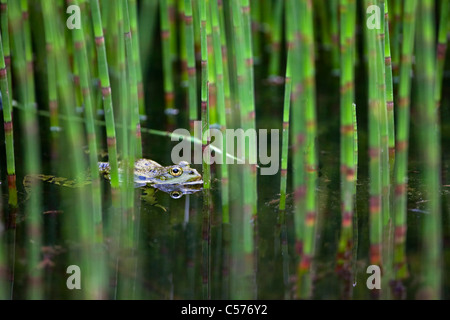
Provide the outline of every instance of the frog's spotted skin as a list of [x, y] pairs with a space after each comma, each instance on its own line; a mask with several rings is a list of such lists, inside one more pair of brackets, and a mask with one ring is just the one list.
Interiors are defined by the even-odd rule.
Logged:
[[[140, 187], [156, 185], [178, 185], [195, 182], [199, 184], [202, 183], [200, 174], [195, 169], [191, 168], [186, 161], [182, 161], [177, 165], [163, 167], [158, 163], [152, 160], [146, 159], [140, 159], [135, 162], [134, 171], [134, 181], [135, 187]], [[99, 162], [99, 171], [106, 179], [110, 180], [110, 167], [108, 162]], [[119, 166], [119, 179], [122, 180], [121, 178], [123, 174], [123, 168]]]

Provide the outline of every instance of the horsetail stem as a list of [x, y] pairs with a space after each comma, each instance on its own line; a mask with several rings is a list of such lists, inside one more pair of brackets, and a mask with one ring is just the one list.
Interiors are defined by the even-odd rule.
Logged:
[[216, 62], [215, 61], [213, 43], [212, 32], [211, 13], [209, 9], [211, 0], [207, 0], [207, 15], [206, 22], [207, 20], [206, 28], [206, 32], [208, 59], [208, 78], [209, 88], [208, 95], [209, 123], [212, 125], [217, 125], [218, 121], [217, 110], [217, 95], [215, 66]]
[[[90, 84], [90, 80], [88, 56], [84, 34], [84, 29], [74, 29], [73, 34], [73, 43], [75, 50], [75, 62], [78, 66], [80, 73], [80, 78], [79, 78], [81, 90], [83, 95], [84, 115], [86, 119], [86, 129], [89, 152], [90, 167], [92, 179], [92, 206], [95, 226], [97, 230], [97, 241], [102, 242], [102, 221], [101, 208], [100, 179], [98, 169], [97, 156], [98, 152], [97, 147], [97, 141], [94, 123], [94, 114]], [[73, 0], [75, 5], [78, 5], [77, 0]]]
[[138, 48], [133, 49], [133, 43], [137, 41], [137, 37], [132, 35], [130, 16], [128, 6], [128, 0], [123, 0], [124, 33], [125, 41], [125, 46], [127, 69], [127, 77], [129, 85], [129, 91], [128, 95], [129, 101], [129, 107], [131, 110], [131, 121], [130, 123], [132, 128], [131, 145], [135, 153], [134, 157], [138, 159], [142, 157], [142, 145], [139, 112], [139, 99], [138, 80], [136, 66], [137, 68], [139, 62], [135, 61], [137, 54]]
[[11, 62], [10, 41], [8, 17], [8, 0], [0, 0], [0, 27], [2, 35], [2, 42], [4, 53], [4, 59], [7, 70], [8, 77], [9, 93], [11, 97], [13, 94], [12, 88], [11, 73]]
[[[207, 6], [204, 1], [200, 1], [199, 7], [200, 17], [201, 43], [201, 114], [202, 128], [201, 132], [202, 136], [202, 151], [206, 150], [210, 143], [209, 122], [209, 99], [208, 58], [207, 33], [206, 29], [207, 27]], [[209, 152], [203, 153], [203, 160], [202, 164], [204, 189], [209, 189], [211, 184], [210, 171], [210, 161]]]
[[[281, 167], [280, 193], [280, 197], [279, 210], [284, 212], [286, 205], [286, 196], [287, 180], [288, 158], [289, 134], [290, 103], [291, 95], [292, 82], [291, 75], [291, 66], [292, 54], [290, 51], [288, 54], [288, 59], [286, 69], [285, 85], [284, 104], [283, 108], [282, 139]], [[288, 47], [291, 48], [292, 46], [292, 38], [288, 43]]]
[[147, 119], [145, 107], [144, 91], [143, 86], [143, 78], [141, 65], [140, 48], [140, 44], [139, 40], [140, 38], [137, 20], [137, 0], [129, 0], [129, 8], [130, 26], [130, 30], [133, 37], [132, 46], [132, 58], [135, 70], [138, 95], [138, 100], [139, 118], [144, 121]]
[[388, 1], [386, 0], [385, 5], [385, 15], [384, 19], [385, 23], [385, 45], [384, 49], [385, 59], [385, 72], [386, 94], [386, 105], [388, 121], [388, 136], [389, 158], [390, 176], [391, 176], [390, 180], [392, 183], [393, 177], [393, 173], [395, 157], [395, 141], [394, 118], [394, 101], [393, 82], [392, 67], [391, 48], [389, 26], [389, 22]]
[[279, 76], [280, 63], [281, 49], [282, 43], [281, 45], [282, 30], [281, 26], [283, 11], [283, 5], [284, 1], [275, 1], [274, 5], [274, 13], [272, 17], [273, 21], [272, 23], [271, 36], [269, 66], [268, 75], [270, 79], [276, 80]]
[[442, 292], [442, 249], [441, 194], [440, 169], [441, 171], [440, 128], [439, 119], [435, 105], [434, 95], [435, 91], [434, 87], [436, 62], [435, 49], [435, 30], [433, 16], [434, 0], [421, 0], [418, 8], [417, 43], [417, 66], [418, 96], [418, 109], [420, 122], [419, 143], [423, 157], [424, 198], [428, 200], [427, 207], [429, 214], [422, 224], [423, 236], [422, 242], [423, 248], [423, 267], [422, 271], [423, 281], [420, 286], [419, 294], [425, 299], [440, 299]]
[[198, 118], [197, 95], [197, 81], [196, 72], [195, 49], [194, 28], [192, 0], [184, 0], [185, 4], [184, 8], [185, 10], [184, 14], [185, 20], [185, 31], [187, 58], [188, 86], [188, 100], [189, 120], [189, 124], [191, 135], [194, 131], [194, 123]]
[[[114, 113], [112, 101], [111, 87], [108, 69], [108, 63], [106, 54], [105, 41], [103, 33], [102, 22], [98, 0], [90, 0], [94, 29], [95, 41], [97, 49], [98, 63], [101, 90], [103, 98], [103, 104], [106, 126], [106, 130], [108, 153], [108, 157], [110, 168], [111, 185], [114, 191], [113, 194], [117, 193], [119, 187], [118, 168], [116, 134], [114, 118]], [[112, 199], [116, 199], [115, 195]]]
[[450, 29], [448, 21], [450, 17], [450, 5], [449, 1], [441, 1], [440, 14], [439, 28], [438, 35], [438, 41], [436, 53], [436, 70], [435, 89], [434, 93], [436, 108], [440, 107], [441, 98], [442, 94], [442, 83], [443, 79], [445, 62], [447, 45], [448, 39], [450, 36]]
[[300, 61], [303, 53], [300, 47], [300, 39], [299, 24], [295, 23], [298, 19], [299, 11], [298, 2], [294, 0], [288, 0], [285, 7], [286, 21], [291, 21], [288, 25], [292, 29], [293, 39], [291, 50], [292, 50], [292, 68], [291, 72], [292, 76], [292, 91], [291, 96], [292, 122], [292, 129], [291, 133], [293, 160], [293, 180], [294, 200], [295, 210], [294, 214], [295, 242], [295, 247], [298, 265], [297, 266], [297, 295], [299, 294], [300, 286], [301, 274], [304, 270], [300, 261], [303, 250], [305, 215], [305, 190], [306, 192], [305, 177], [305, 119], [300, 96], [303, 92], [303, 86], [302, 84], [304, 77]]
[[228, 123], [230, 123], [231, 111], [231, 100], [230, 73], [228, 63], [227, 35], [225, 22], [224, 11], [222, 0], [218, 0], [219, 22], [221, 33], [221, 47], [222, 57], [223, 75], [224, 89], [225, 103], [226, 119]]
[[[370, 263], [382, 267], [382, 229], [383, 221], [381, 211], [382, 188], [381, 177], [381, 165], [380, 158], [381, 150], [380, 125], [379, 121], [381, 112], [380, 108], [384, 107], [382, 104], [378, 84], [381, 82], [379, 69], [383, 66], [380, 63], [380, 58], [381, 47], [378, 51], [376, 47], [380, 45], [378, 30], [374, 29], [364, 28], [366, 32], [366, 48], [368, 55], [368, 85], [369, 89], [368, 96], [368, 119], [369, 135], [368, 139], [369, 147], [369, 176], [370, 180], [369, 189], [370, 198], [369, 202], [370, 248]], [[373, 2], [369, 0], [365, 0], [365, 7], [369, 7]]]
[[394, 273], [394, 277], [397, 282], [397, 287], [400, 288], [401, 281], [405, 280], [408, 276], [408, 269], [406, 261], [407, 201], [408, 171], [408, 159], [409, 141], [411, 81], [410, 76], [412, 67], [415, 30], [415, 22], [417, 2], [416, 0], [405, 2], [403, 21], [403, 40], [400, 53], [399, 85], [397, 102], [396, 145], [395, 177], [394, 218], [395, 223], [394, 234], [394, 259], [393, 263]]
[[171, 29], [169, 18], [169, 13], [168, 0], [160, 0], [160, 23], [162, 47], [163, 70], [164, 78], [165, 106], [165, 110], [167, 118], [169, 123], [169, 128], [175, 124], [174, 114], [175, 116], [175, 102], [174, 85], [173, 76], [171, 39], [175, 36], [172, 34]]
[[223, 58], [221, 40], [221, 31], [218, 4], [216, 0], [210, 0], [210, 6], [212, 22], [212, 32], [214, 52], [215, 62], [215, 74], [217, 82], [217, 96], [218, 118], [220, 129], [223, 134], [222, 146], [223, 154], [220, 174], [221, 174], [222, 215], [223, 223], [229, 223], [229, 185], [229, 180], [228, 168], [226, 160], [226, 148], [227, 142], [225, 133], [227, 126], [224, 85], [224, 77]]
[[302, 0], [300, 3], [300, 35], [303, 54], [300, 56], [303, 74], [302, 88], [306, 99], [302, 101], [305, 119], [305, 129], [306, 134], [305, 139], [306, 148], [305, 161], [306, 190], [305, 195], [306, 200], [304, 230], [303, 250], [299, 270], [299, 281], [301, 281], [300, 292], [300, 297], [310, 298], [312, 294], [312, 281], [313, 275], [312, 262], [315, 252], [316, 243], [315, 239], [316, 235], [317, 201], [316, 195], [317, 179], [318, 172], [317, 151], [316, 109], [315, 94], [315, 66], [313, 12], [312, 0]]
[[390, 24], [389, 29], [392, 30], [392, 39], [391, 44], [392, 62], [393, 78], [397, 78], [401, 61], [401, 45], [402, 41], [400, 41], [401, 31], [402, 26], [403, 4], [403, 0], [390, 0], [391, 2], [389, 5], [392, 9], [393, 14], [391, 15]]
[[349, 261], [353, 245], [353, 220], [354, 206], [355, 178], [355, 146], [354, 99], [354, 66], [353, 55], [355, 48], [355, 41], [354, 37], [355, 27], [355, 2], [352, 0], [342, 0], [340, 6], [340, 20], [341, 24], [340, 29], [341, 70], [340, 75], [341, 111], [341, 150], [340, 154], [341, 168], [341, 206], [342, 210], [341, 225], [341, 238], [339, 244], [337, 262], [337, 270], [341, 276], [348, 281], [344, 284], [347, 292], [351, 285], [347, 282], [353, 279], [349, 276], [351, 272]]
[[[83, 226], [89, 234], [85, 235], [90, 245], [94, 244], [99, 245], [103, 245], [103, 225], [101, 208], [102, 204], [101, 199], [100, 180], [98, 168], [97, 157], [98, 151], [94, 120], [94, 111], [90, 86], [90, 76], [87, 47], [84, 35], [84, 29], [75, 29], [73, 32], [73, 42], [75, 50], [75, 61], [80, 71], [80, 84], [83, 96], [84, 114], [86, 121], [86, 132], [89, 151], [89, 157], [92, 185], [92, 192], [91, 194], [93, 219]], [[91, 272], [88, 278], [88, 285], [90, 289], [89, 296], [95, 298], [106, 298], [106, 275], [103, 264], [103, 259], [100, 259], [99, 263], [90, 269]], [[95, 246], [96, 255], [102, 256], [101, 247]], [[88, 251], [89, 259], [93, 258], [92, 253]], [[74, 0], [73, 4], [78, 5], [77, 0]]]
[[[13, 70], [17, 77], [19, 86], [19, 97], [25, 108], [23, 114], [21, 124], [21, 129], [25, 137], [24, 149], [23, 151], [26, 156], [24, 163], [25, 171], [29, 173], [39, 173], [41, 166], [39, 144], [37, 119], [32, 111], [35, 107], [35, 99], [33, 71], [33, 67], [31, 58], [31, 39], [28, 20], [28, 5], [27, 1], [16, 1], [11, 2], [10, 19], [11, 34], [13, 39], [12, 54], [15, 58], [13, 60]], [[25, 209], [28, 219], [26, 229], [27, 236], [29, 240], [26, 245], [27, 265], [27, 297], [31, 299], [40, 299], [43, 295], [41, 284], [43, 273], [38, 266], [41, 259], [42, 229], [42, 223], [39, 211], [41, 205], [40, 190], [40, 184], [36, 182], [34, 194], [30, 195], [30, 199]]]
[[168, 16], [169, 27], [171, 36], [170, 39], [170, 53], [171, 61], [173, 62], [177, 60], [178, 58], [178, 45], [177, 40], [175, 36], [176, 32], [176, 4], [177, 0], [167, 0]]
[[[241, 0], [242, 26], [244, 34], [244, 51], [245, 67], [247, 79], [244, 83], [247, 85], [246, 94], [246, 105], [243, 109], [245, 110], [244, 119], [244, 128], [256, 131], [255, 117], [256, 115], [255, 111], [254, 76], [254, 66], [251, 27], [251, 16], [249, 0]], [[249, 152], [248, 158], [250, 165], [250, 179], [249, 186], [250, 192], [248, 197], [251, 208], [252, 215], [257, 215], [257, 196], [258, 192], [257, 185], [257, 170], [256, 166], [257, 160], [257, 145], [249, 142], [248, 154]]]
[[339, 0], [330, 0], [330, 10], [331, 20], [330, 24], [331, 32], [331, 52], [332, 66], [334, 71], [337, 72], [339, 69], [339, 45], [340, 41], [339, 36]]
[[[383, 270], [385, 277], [383, 277], [383, 287], [387, 287], [391, 272], [392, 233], [392, 222], [390, 194], [391, 175], [389, 145], [391, 139], [389, 136], [390, 132], [389, 127], [389, 111], [391, 106], [387, 101], [386, 79], [389, 77], [386, 74], [387, 70], [385, 54], [386, 50], [386, 31], [385, 20], [386, 6], [387, 0], [378, 0], [378, 5], [381, 9], [380, 25], [380, 29], [377, 29], [377, 41], [376, 45], [377, 55], [377, 78], [378, 92], [381, 105], [379, 116], [381, 147], [379, 156], [380, 156], [382, 186], [381, 205], [383, 224], [383, 249], [382, 253], [383, 257]], [[387, 298], [389, 294], [389, 290], [382, 290], [383, 298]], [[391, 125], [393, 126], [393, 119]]]
[[177, 13], [179, 22], [178, 25], [178, 30], [180, 50], [179, 56], [180, 60], [181, 75], [180, 79], [180, 83], [183, 88], [188, 86], [188, 80], [189, 74], [188, 76], [187, 61], [187, 52], [186, 33], [185, 26], [186, 28], [185, 11], [186, 11], [185, 6], [185, 0], [179, 0], [177, 3]]
[[[8, 181], [8, 188], [9, 194], [8, 203], [13, 207], [17, 207], [17, 198], [16, 175], [15, 164], [14, 143], [11, 98], [9, 88], [10, 87], [8, 79], [10, 76], [8, 72], [8, 68], [5, 62], [5, 59], [3, 47], [3, 34], [1, 31], [0, 36], [0, 85], [3, 110], [4, 128], [6, 152], [6, 165]], [[2, 10], [6, 10], [6, 8], [2, 8]]]

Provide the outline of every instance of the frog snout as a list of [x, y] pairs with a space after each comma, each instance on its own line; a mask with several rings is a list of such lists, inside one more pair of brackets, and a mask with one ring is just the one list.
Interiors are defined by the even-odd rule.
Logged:
[[200, 180], [201, 178], [201, 176], [196, 169], [190, 169], [189, 174], [189, 175], [193, 176], [197, 178], [196, 180]]

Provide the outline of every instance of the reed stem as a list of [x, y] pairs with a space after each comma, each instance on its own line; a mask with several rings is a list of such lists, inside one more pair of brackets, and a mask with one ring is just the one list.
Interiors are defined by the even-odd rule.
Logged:
[[355, 126], [354, 119], [355, 115], [354, 108], [354, 59], [355, 41], [354, 37], [355, 29], [355, 2], [352, 0], [343, 0], [340, 4], [340, 39], [341, 61], [340, 83], [341, 103], [341, 153], [340, 157], [341, 165], [341, 206], [342, 210], [341, 225], [341, 237], [338, 249], [337, 270], [343, 278], [346, 293], [351, 287], [350, 282], [352, 281], [350, 260], [353, 247], [353, 219], [354, 207], [355, 177]]
[[435, 90], [435, 71], [436, 66], [435, 43], [434, 11], [434, 0], [421, 0], [418, 7], [417, 44], [417, 66], [418, 96], [418, 109], [420, 122], [419, 141], [423, 157], [424, 198], [428, 200], [426, 207], [429, 213], [422, 226], [423, 234], [422, 244], [423, 248], [423, 264], [422, 271], [423, 279], [420, 292], [422, 299], [440, 299], [442, 292], [442, 258], [441, 181], [441, 173], [440, 126], [434, 98]]
[[[24, 147], [23, 151], [26, 156], [24, 163], [24, 170], [28, 173], [39, 173], [41, 165], [40, 156], [38, 130], [37, 120], [32, 111], [35, 107], [35, 99], [33, 71], [33, 67], [31, 57], [31, 39], [28, 18], [28, 3], [25, 1], [16, 1], [11, 3], [10, 18], [11, 38], [14, 39], [11, 53], [15, 57], [13, 60], [13, 70], [18, 80], [18, 84], [19, 99], [24, 104], [25, 109], [21, 117], [21, 130], [24, 135]], [[39, 210], [41, 203], [40, 192], [41, 190], [38, 181], [34, 187], [34, 192], [30, 197], [25, 209], [27, 220], [26, 230], [28, 239], [26, 247], [27, 265], [27, 282], [28, 286], [26, 296], [30, 299], [40, 299], [43, 295], [41, 284], [43, 273], [38, 266], [41, 259], [42, 229], [42, 222]]]
[[415, 25], [417, 1], [413, 0], [405, 3], [403, 21], [403, 39], [400, 56], [401, 60], [399, 72], [399, 83], [397, 103], [396, 144], [395, 179], [394, 216], [395, 227], [394, 232], [394, 255], [393, 268], [397, 291], [403, 296], [405, 291], [400, 283], [408, 277], [408, 269], [406, 259], [407, 206], [408, 172], [408, 160], [410, 116], [411, 75], [415, 34]]

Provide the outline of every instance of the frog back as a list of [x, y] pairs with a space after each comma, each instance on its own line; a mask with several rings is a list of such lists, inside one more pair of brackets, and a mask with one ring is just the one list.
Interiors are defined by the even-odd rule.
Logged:
[[161, 174], [161, 170], [165, 168], [158, 163], [152, 160], [142, 158], [144, 159], [139, 159], [135, 161], [134, 174], [134, 182], [136, 187], [144, 186], [149, 183], [154, 183], [153, 179], [157, 176]]

